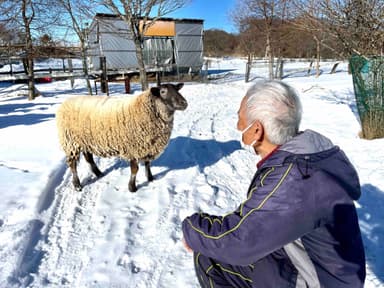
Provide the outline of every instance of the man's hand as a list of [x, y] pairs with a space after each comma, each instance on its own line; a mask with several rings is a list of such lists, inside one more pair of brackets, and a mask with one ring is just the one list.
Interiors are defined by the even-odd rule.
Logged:
[[184, 238], [182, 238], [182, 241], [183, 245], [187, 251], [188, 252], [192, 253], [193, 251], [186, 242]]

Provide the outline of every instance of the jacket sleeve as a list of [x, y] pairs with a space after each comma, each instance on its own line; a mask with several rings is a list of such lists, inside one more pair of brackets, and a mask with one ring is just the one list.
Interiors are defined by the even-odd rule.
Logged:
[[310, 193], [303, 193], [306, 184], [304, 179], [295, 176], [293, 164], [285, 166], [273, 167], [258, 176], [252, 185], [247, 198], [233, 213], [220, 217], [197, 213], [185, 218], [182, 225], [185, 241], [194, 251], [222, 262], [234, 265], [246, 265], [254, 263], [259, 259], [289, 243], [313, 229], [313, 219], [308, 212], [313, 210]]

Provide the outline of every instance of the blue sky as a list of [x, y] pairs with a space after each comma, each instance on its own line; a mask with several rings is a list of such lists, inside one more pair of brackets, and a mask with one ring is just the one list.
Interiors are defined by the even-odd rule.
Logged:
[[204, 30], [215, 28], [227, 31], [227, 32], [236, 33], [236, 29], [230, 19], [229, 14], [231, 10], [235, 5], [236, 0], [191, 0], [191, 3], [184, 8], [178, 10], [173, 13], [165, 16], [167, 17], [182, 18], [204, 19]]

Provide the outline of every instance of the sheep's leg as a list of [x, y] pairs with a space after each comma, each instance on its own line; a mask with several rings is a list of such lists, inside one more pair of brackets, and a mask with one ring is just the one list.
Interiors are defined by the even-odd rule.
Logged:
[[72, 180], [73, 186], [74, 186], [76, 190], [80, 191], [82, 190], [82, 186], [81, 186], [77, 171], [77, 161], [76, 157], [72, 158], [67, 158], [67, 162], [70, 169], [72, 173]]
[[154, 178], [151, 172], [150, 167], [150, 163], [152, 162], [148, 161], [145, 161], [145, 172], [147, 179], [149, 182], [154, 180]]
[[103, 176], [103, 174], [98, 168], [94, 161], [93, 156], [90, 152], [83, 152], [85, 159], [90, 165], [92, 171], [98, 178], [102, 176]]
[[131, 174], [128, 187], [130, 192], [135, 192], [137, 191], [136, 182], [136, 176], [139, 168], [137, 160], [131, 160], [130, 162]]

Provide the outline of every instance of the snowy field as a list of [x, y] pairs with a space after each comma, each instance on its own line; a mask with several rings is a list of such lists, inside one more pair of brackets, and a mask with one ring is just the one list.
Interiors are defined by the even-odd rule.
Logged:
[[[86, 94], [84, 82], [76, 79], [73, 91], [68, 80], [36, 85], [43, 95], [32, 101], [27, 101], [25, 84], [0, 84], [0, 287], [94, 287], [187, 288], [198, 287], [193, 268], [192, 255], [186, 252], [182, 245], [181, 221], [189, 214], [200, 211], [221, 215], [233, 210], [244, 200], [258, 157], [240, 148], [240, 133], [236, 130], [237, 112], [240, 101], [251, 83], [244, 83], [245, 63], [240, 59], [212, 60], [210, 67], [211, 72], [223, 72], [218, 78], [207, 83], [186, 83], [181, 92], [190, 104], [184, 112], [176, 111], [174, 128], [168, 148], [151, 166], [156, 180], [147, 184], [143, 165], [138, 172], [138, 193], [130, 193], [127, 186], [130, 173], [129, 165], [120, 159], [96, 158], [96, 162], [105, 175], [100, 179], [94, 178], [83, 158], [79, 166], [79, 175], [85, 187], [82, 192], [76, 192], [71, 186], [71, 176], [66, 166], [64, 156], [58, 143], [55, 121], [55, 111], [63, 100], [77, 94]], [[336, 74], [328, 74], [334, 63], [321, 63], [322, 75], [318, 78], [296, 71], [297, 67], [305, 67], [309, 64], [287, 63], [288, 76], [283, 80], [296, 88], [302, 100], [304, 112], [301, 129], [314, 129], [332, 139], [334, 143], [342, 147], [358, 171], [362, 187], [362, 198], [356, 202], [367, 255], [367, 288], [384, 287], [384, 139], [368, 141], [358, 138], [359, 128], [351, 76], [346, 71], [347, 63], [340, 64]], [[124, 84], [110, 84], [111, 97], [118, 95], [133, 96], [124, 94]], [[266, 68], [261, 65], [252, 71], [251, 80], [266, 76]], [[138, 86], [133, 85], [133, 94], [141, 93]]]

